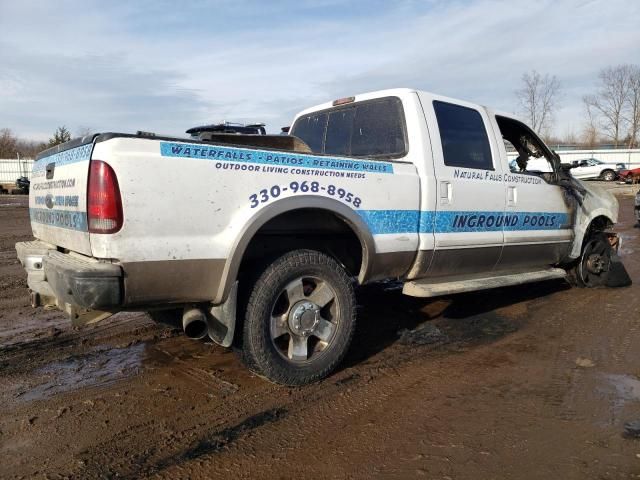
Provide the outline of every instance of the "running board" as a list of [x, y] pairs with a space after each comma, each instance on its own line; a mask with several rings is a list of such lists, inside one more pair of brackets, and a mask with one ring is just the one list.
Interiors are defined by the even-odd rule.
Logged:
[[501, 287], [554, 279], [560, 279], [566, 277], [566, 271], [560, 268], [551, 268], [539, 271], [520, 273], [515, 273], [463, 280], [431, 279], [423, 279], [406, 282], [403, 288], [403, 294], [415, 297], [432, 297]]

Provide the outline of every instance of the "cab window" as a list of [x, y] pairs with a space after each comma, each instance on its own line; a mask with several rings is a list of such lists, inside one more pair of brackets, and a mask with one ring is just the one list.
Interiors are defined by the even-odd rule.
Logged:
[[354, 103], [299, 117], [291, 129], [291, 133], [307, 143], [313, 153], [356, 157], [395, 158], [406, 155], [407, 150], [406, 131], [403, 108], [400, 99], [395, 96], [382, 98]]
[[493, 161], [487, 132], [480, 113], [474, 109], [440, 101], [434, 101], [433, 104], [438, 124], [443, 152], [445, 165], [449, 166], [489, 170], [493, 170]]
[[295, 124], [295, 135], [303, 140], [308, 145], [312, 152], [318, 152], [322, 150], [325, 130], [327, 121], [327, 113], [316, 113], [300, 117]]

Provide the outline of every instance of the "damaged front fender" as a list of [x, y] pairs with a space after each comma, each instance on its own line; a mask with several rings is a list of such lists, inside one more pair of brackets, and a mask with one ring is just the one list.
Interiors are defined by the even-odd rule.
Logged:
[[614, 195], [600, 186], [593, 184], [587, 184], [576, 180], [585, 191], [582, 203], [576, 206], [574, 228], [574, 238], [570, 252], [568, 257], [572, 260], [580, 257], [584, 240], [592, 224], [596, 219], [601, 218], [603, 222], [603, 230], [617, 223], [618, 217], [618, 202]]

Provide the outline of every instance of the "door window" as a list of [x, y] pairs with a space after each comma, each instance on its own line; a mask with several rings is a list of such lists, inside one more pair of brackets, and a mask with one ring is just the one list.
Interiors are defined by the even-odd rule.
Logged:
[[443, 152], [445, 165], [449, 166], [489, 170], [493, 170], [493, 161], [487, 132], [482, 118], [479, 112], [473, 109], [440, 101], [434, 101], [433, 104], [438, 124]]
[[519, 155], [510, 164], [510, 170], [513, 172], [536, 175], [541, 177], [547, 182], [552, 181], [556, 163], [550, 151], [546, 148], [542, 142], [530, 129], [520, 122], [515, 120], [500, 116], [496, 116], [496, 120], [498, 124], [501, 134], [506, 145], [510, 145], [512, 149], [516, 151]]

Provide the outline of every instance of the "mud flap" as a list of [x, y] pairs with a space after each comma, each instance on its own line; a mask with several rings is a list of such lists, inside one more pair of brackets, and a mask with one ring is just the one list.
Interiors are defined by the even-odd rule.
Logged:
[[236, 310], [237, 300], [238, 282], [236, 281], [232, 287], [227, 299], [223, 304], [212, 307], [207, 314], [208, 332], [209, 337], [215, 342], [224, 347], [230, 347], [234, 337], [236, 321]]

